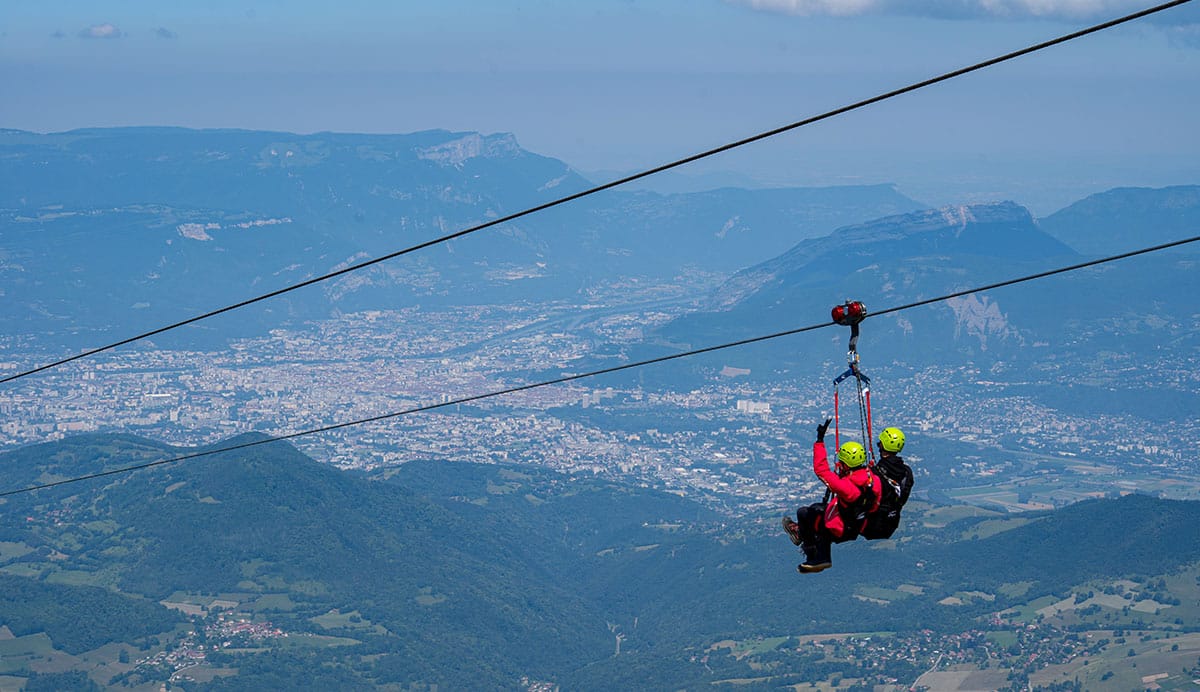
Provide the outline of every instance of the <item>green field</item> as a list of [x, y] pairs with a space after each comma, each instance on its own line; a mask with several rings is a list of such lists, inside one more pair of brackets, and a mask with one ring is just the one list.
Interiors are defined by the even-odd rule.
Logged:
[[1017, 607], [1007, 612], [1008, 617], [1013, 620], [1020, 622], [1027, 623], [1033, 622], [1038, 616], [1037, 611], [1059, 601], [1058, 597], [1052, 596], [1044, 596], [1028, 603]]
[[487, 482], [487, 493], [493, 495], [504, 495], [517, 492], [522, 486], [517, 483], [513, 483], [499, 484], [495, 483], [489, 479]]
[[1200, 653], [1200, 634], [1187, 634], [1143, 643], [1131, 637], [1124, 643], [1113, 643], [1099, 655], [1088, 659], [1086, 664], [1081, 660], [1070, 666], [1058, 667], [1031, 676], [1031, 683], [1044, 685], [1078, 678], [1084, 689], [1144, 689], [1149, 685], [1143, 682], [1144, 677], [1165, 674], [1169, 677], [1152, 681], [1164, 689], [1196, 689], [1197, 685], [1184, 671], [1195, 667]]
[[786, 636], [778, 636], [738, 641], [728, 640], [716, 643], [709, 647], [710, 651], [718, 649], [728, 649], [734, 657], [739, 658], [768, 653], [775, 650], [791, 638]]
[[909, 590], [890, 589], [880, 587], [860, 586], [855, 591], [856, 595], [892, 602], [909, 598], [915, 595]]
[[0, 561], [6, 562], [23, 556], [35, 550], [24, 543], [10, 542], [6, 542], [0, 541]]
[[47, 575], [45, 581], [51, 583], [78, 586], [108, 586], [112, 580], [111, 576], [99, 573], [74, 570], [58, 570]]
[[322, 615], [310, 618], [311, 621], [326, 629], [340, 629], [361, 630], [377, 634], [387, 634], [388, 630], [367, 620], [357, 611], [351, 611], [343, 613], [334, 610]]
[[1002, 585], [998, 588], [999, 592], [1004, 595], [1011, 598], [1018, 598], [1028, 592], [1033, 584], [1032, 582], [1016, 582]]
[[280, 649], [330, 648], [356, 645], [363, 643], [359, 640], [351, 638], [320, 635], [301, 634], [275, 640], [274, 646]]
[[1002, 533], [1006, 531], [1018, 528], [1031, 522], [1033, 520], [1022, 517], [1013, 517], [982, 521], [963, 533], [961, 538], [968, 539], [982, 539]]
[[1008, 684], [1007, 673], [1004, 669], [997, 669], [979, 670], [970, 666], [956, 666], [946, 670], [940, 670], [924, 674], [917, 681], [917, 685], [926, 686], [932, 690], [944, 691], [951, 690], [989, 690], [1000, 689]]
[[0, 659], [6, 659], [10, 657], [34, 655], [39, 656], [45, 656], [53, 653], [54, 647], [49, 637], [43, 632], [7, 640], [0, 640]]
[[243, 562], [240, 564], [242, 575], [248, 579], [250, 579], [256, 576], [260, 570], [271, 564], [263, 559], [256, 559], [249, 561]]
[[50, 567], [41, 563], [19, 563], [0, 567], [0, 572], [11, 574], [15, 576], [28, 577], [40, 577], [44, 571]]
[[989, 484], [947, 489], [947, 495], [962, 502], [1014, 512], [1024, 511], [1029, 508], [1018, 497], [1026, 497], [1030, 503], [1036, 505], [1062, 506], [1090, 498], [1109, 496], [1114, 492], [1134, 492], [1171, 499], [1190, 500], [1200, 499], [1200, 482], [1193, 477], [1171, 478], [1102, 465], [1083, 464], [1078, 460], [1068, 460], [1037, 456], [1031, 458], [1040, 470], [1051, 472], [1018, 479], [1009, 478]]
[[262, 596], [255, 601], [251, 607], [254, 612], [268, 611], [280, 611], [289, 612], [295, 609], [296, 605], [285, 592], [284, 594], [267, 594]]

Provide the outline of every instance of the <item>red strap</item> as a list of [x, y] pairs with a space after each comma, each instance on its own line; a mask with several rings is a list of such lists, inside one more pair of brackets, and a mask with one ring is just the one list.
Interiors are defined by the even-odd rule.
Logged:
[[834, 418], [835, 424], [835, 450], [840, 450], [840, 421], [839, 390], [835, 384], [835, 405], [834, 403], [835, 414]]
[[866, 413], [866, 418], [867, 440], [864, 441], [869, 454], [870, 459], [875, 460], [874, 440], [872, 425], [870, 390], [869, 388], [865, 391]]

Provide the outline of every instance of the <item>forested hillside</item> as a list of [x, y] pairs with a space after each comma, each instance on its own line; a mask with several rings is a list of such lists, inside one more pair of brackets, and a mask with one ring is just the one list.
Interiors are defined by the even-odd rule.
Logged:
[[[222, 608], [264, 623], [256, 633], [290, 632], [288, 639], [259, 639], [263, 654], [225, 650], [205, 654], [204, 670], [240, 671], [219, 684], [244, 689], [293, 681], [297, 667], [323, 666], [337, 685], [392, 683], [513, 686], [522, 676], [596, 690], [613, 680], [642, 678], [673, 687], [750, 672], [735, 658], [722, 660], [719, 673], [694, 665], [693, 657], [719, 641], [864, 630], [957, 632], [976, 627], [997, 612], [1100, 579], [1144, 579], [1200, 563], [1200, 540], [1168, 528], [1200, 522], [1200, 504], [1134, 497], [1078, 503], [1061, 511], [1013, 518], [965, 515], [943, 527], [931, 519], [943, 510], [915, 507], [898, 541], [836, 546], [835, 569], [823, 575], [797, 575], [798, 553], [776, 529], [777, 515], [734, 520], [673, 495], [624, 487], [587, 477], [498, 465], [411, 463], [374, 477], [323, 467], [280, 442], [143, 471], [9, 497], [2, 507], [5, 585], [0, 620], [21, 641], [47, 635], [59, 662], [140, 685], [157, 678], [136, 655], [153, 641], [166, 651], [194, 645], [197, 631], [214, 637], [226, 625]], [[53, 478], [177, 451], [137, 438], [91, 435], [0, 456], [0, 470], [11, 479]], [[103, 652], [125, 651], [126, 663], [87, 664]], [[14, 658], [10, 672], [41, 670], [35, 658]], [[961, 602], [963, 592], [989, 596]]]

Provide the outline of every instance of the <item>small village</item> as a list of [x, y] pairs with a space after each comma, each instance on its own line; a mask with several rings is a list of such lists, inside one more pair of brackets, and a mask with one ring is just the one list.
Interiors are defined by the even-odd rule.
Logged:
[[165, 680], [174, 681], [185, 678], [188, 670], [209, 662], [213, 653], [252, 650], [260, 650], [271, 645], [271, 641], [288, 637], [288, 633], [266, 621], [254, 621], [243, 613], [235, 613], [218, 608], [211, 611], [195, 607], [208, 615], [195, 617], [197, 628], [161, 650], [143, 658], [134, 660], [132, 669], [114, 679], [110, 684], [115, 684], [127, 679]]

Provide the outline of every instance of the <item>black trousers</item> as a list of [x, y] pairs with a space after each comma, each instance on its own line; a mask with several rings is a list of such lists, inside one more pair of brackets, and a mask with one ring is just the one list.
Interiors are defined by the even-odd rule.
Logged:
[[805, 554], [808, 563], [813, 564], [827, 562], [831, 562], [831, 545], [834, 540], [832, 534], [825, 528], [824, 519], [826, 503], [815, 503], [810, 505], [801, 507], [797, 510], [798, 531], [802, 541], [801, 546]]

